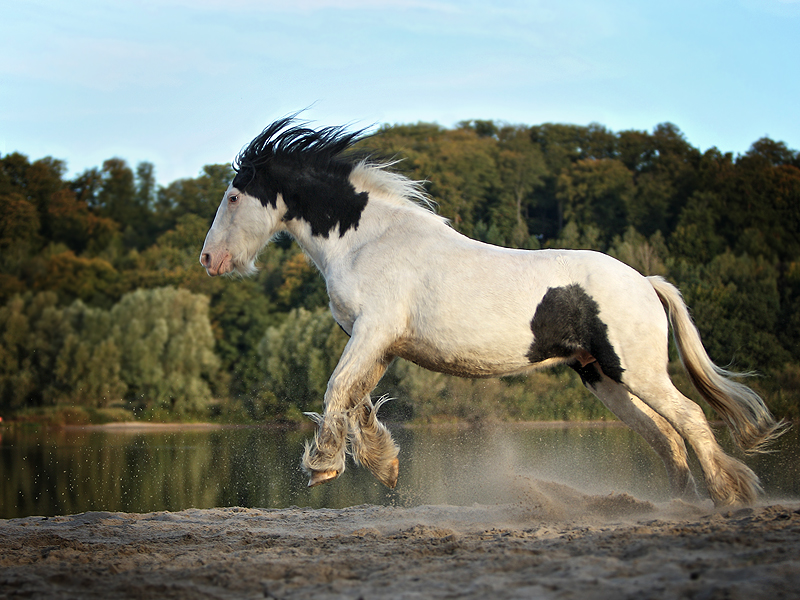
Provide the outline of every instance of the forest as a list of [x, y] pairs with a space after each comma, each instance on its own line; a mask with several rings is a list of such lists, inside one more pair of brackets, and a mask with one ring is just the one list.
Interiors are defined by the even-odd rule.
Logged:
[[[15, 152], [0, 157], [0, 397], [0, 417], [62, 424], [141, 419], [162, 421], [301, 422], [305, 411], [319, 411], [327, 381], [347, 340], [328, 313], [325, 283], [291, 238], [279, 239], [260, 256], [258, 274], [249, 278], [209, 278], [197, 260], [203, 239], [233, 172], [229, 165], [206, 165], [197, 176], [159, 186], [152, 163], [132, 165], [115, 157], [70, 179], [63, 161], [50, 157], [34, 160]], [[754, 373], [748, 380], [780, 418], [800, 419], [800, 154], [779, 141], [762, 137], [742, 155], [694, 148], [674, 124], [660, 124], [651, 131], [611, 131], [601, 125], [513, 125], [497, 121], [468, 121], [451, 128], [427, 123], [382, 126], [358, 144], [375, 157], [398, 161], [394, 168], [425, 184], [439, 211], [461, 233], [494, 244], [523, 248], [584, 248], [605, 251], [647, 275], [661, 274], [681, 288], [712, 359], [724, 367]], [[612, 418], [567, 367], [503, 380], [467, 380], [431, 373], [398, 359], [376, 390], [395, 399], [382, 410], [390, 420], [567, 420]], [[690, 393], [673, 348], [670, 370], [683, 392]]]

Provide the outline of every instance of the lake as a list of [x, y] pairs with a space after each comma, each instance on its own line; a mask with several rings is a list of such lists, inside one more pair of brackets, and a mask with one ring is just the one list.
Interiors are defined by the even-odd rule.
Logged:
[[[296, 506], [339, 508], [363, 504], [410, 506], [425, 504], [463, 505], [504, 503], [519, 500], [527, 480], [557, 481], [591, 494], [628, 493], [642, 500], [663, 501], [670, 499], [667, 478], [660, 460], [638, 436], [625, 427], [608, 424], [502, 424], [480, 428], [467, 428], [454, 426], [390, 427], [400, 446], [400, 479], [395, 491], [380, 486], [365, 469], [351, 465], [336, 481], [310, 489], [298, 465], [305, 441], [313, 432], [264, 427], [191, 427], [187, 428], [133, 427], [0, 430], [0, 518], [64, 515], [90, 511], [147, 512], [230, 506], [277, 508]], [[800, 442], [797, 425], [778, 441], [772, 454], [744, 458], [746, 463], [760, 476], [768, 498], [800, 498]], [[696, 461], [692, 469], [700, 482]]]

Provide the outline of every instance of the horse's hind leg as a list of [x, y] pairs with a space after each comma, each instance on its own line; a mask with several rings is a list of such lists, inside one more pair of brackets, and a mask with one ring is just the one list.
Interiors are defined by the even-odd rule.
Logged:
[[635, 375], [626, 372], [626, 382], [641, 400], [666, 419], [693, 448], [702, 468], [707, 489], [716, 506], [753, 503], [761, 489], [758, 479], [754, 472], [741, 462], [726, 454], [719, 445], [700, 407], [675, 388], [665, 370], [662, 376], [642, 378], [642, 383], [637, 382]]
[[380, 406], [389, 399], [384, 397], [373, 404], [369, 395], [366, 395], [363, 400], [352, 409], [349, 414], [350, 424], [348, 435], [352, 455], [356, 463], [365, 466], [382, 483], [390, 488], [394, 488], [397, 482], [399, 470], [398, 454], [399, 450], [387, 428], [376, 418]]
[[690, 500], [697, 500], [698, 496], [694, 479], [689, 469], [687, 452], [684, 441], [671, 425], [661, 416], [622, 386], [603, 374], [599, 382], [586, 383], [586, 387], [595, 394], [608, 409], [640, 436], [653, 448], [662, 460], [666, 468], [673, 496]]

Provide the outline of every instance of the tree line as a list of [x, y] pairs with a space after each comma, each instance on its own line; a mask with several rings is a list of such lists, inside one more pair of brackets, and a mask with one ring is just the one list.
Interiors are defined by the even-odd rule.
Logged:
[[[4, 258], [0, 268], [0, 415], [72, 410], [87, 418], [216, 418], [232, 420], [300, 420], [303, 411], [319, 409], [327, 379], [346, 340], [326, 311], [325, 283], [290, 239], [279, 240], [262, 255], [258, 275], [242, 280], [208, 278], [196, 259], [209, 224], [233, 173], [228, 165], [206, 165], [198, 176], [158, 186], [152, 163], [133, 166], [116, 157], [69, 180], [64, 163], [51, 157], [33, 161], [17, 152], [0, 157], [0, 250]], [[674, 124], [660, 124], [650, 131], [613, 132], [600, 125], [511, 125], [496, 121], [468, 121], [451, 128], [425, 123], [384, 126], [359, 143], [376, 157], [399, 160], [395, 168], [425, 183], [439, 210], [462, 233], [491, 243], [524, 248], [587, 248], [608, 252], [647, 275], [662, 274], [681, 287], [713, 360], [761, 375], [751, 380], [780, 416], [800, 416], [800, 155], [781, 142], [762, 137], [743, 155], [694, 148]], [[497, 381], [466, 381], [429, 373], [398, 360], [381, 383], [381, 390], [398, 398], [385, 409], [395, 418], [603, 418], [606, 414], [566, 369]]]

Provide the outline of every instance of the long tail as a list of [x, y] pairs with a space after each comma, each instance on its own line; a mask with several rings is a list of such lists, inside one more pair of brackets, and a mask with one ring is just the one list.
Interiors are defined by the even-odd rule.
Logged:
[[734, 441], [744, 450], [751, 453], [766, 451], [766, 446], [787, 430], [787, 425], [784, 421], [777, 422], [759, 395], [748, 387], [731, 379], [747, 375], [722, 369], [713, 363], [706, 352], [680, 292], [677, 288], [660, 277], [647, 277], [667, 311], [680, 358], [694, 387], [708, 403], [723, 419], [731, 431]]

